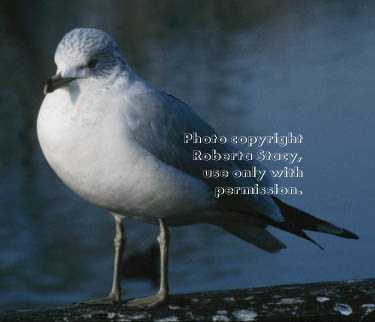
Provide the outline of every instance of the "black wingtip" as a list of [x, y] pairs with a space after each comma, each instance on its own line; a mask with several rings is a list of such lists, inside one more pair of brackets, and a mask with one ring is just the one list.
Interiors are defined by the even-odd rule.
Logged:
[[360, 239], [357, 235], [343, 228], [338, 227], [328, 222], [313, 216], [303, 211], [289, 205], [283, 202], [276, 197], [272, 196], [273, 199], [276, 203], [280, 209], [283, 215], [286, 219], [286, 223], [282, 223], [282, 225], [276, 225], [273, 223], [270, 224], [275, 226], [288, 231], [294, 233], [299, 230], [307, 230], [314, 231], [331, 234], [344, 238], [353, 239]]
[[304, 232], [305, 231], [299, 230], [296, 230], [292, 231], [288, 231], [299, 236], [311, 242], [321, 249], [323, 252], [324, 250], [324, 248], [318, 243]]
[[318, 243], [314, 240], [308, 236], [308, 240], [310, 241], [318, 247], [323, 251], [324, 251], [324, 248]]
[[355, 239], [359, 239], [359, 236], [345, 229], [344, 228], [343, 234], [342, 232], [339, 236], [344, 238]]

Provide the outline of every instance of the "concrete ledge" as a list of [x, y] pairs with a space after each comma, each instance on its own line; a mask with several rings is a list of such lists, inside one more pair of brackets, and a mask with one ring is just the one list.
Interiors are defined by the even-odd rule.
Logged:
[[127, 308], [123, 305], [79, 306], [54, 307], [35, 310], [17, 310], [0, 313], [0, 322], [26, 322], [30, 321], [49, 322], [93, 321], [97, 322], [112, 321], [224, 321], [305, 321], [375, 321], [375, 279], [359, 280], [302, 284], [277, 286], [234, 290], [178, 295], [172, 295], [168, 304], [148, 311]]

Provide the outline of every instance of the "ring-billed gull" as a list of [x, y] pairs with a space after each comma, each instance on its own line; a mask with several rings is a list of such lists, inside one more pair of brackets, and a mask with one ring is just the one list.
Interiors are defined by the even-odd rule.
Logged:
[[244, 169], [252, 163], [238, 160], [224, 162], [212, 161], [192, 161], [192, 152], [195, 148], [207, 153], [213, 149], [220, 153], [232, 152], [236, 149], [228, 143], [195, 144], [191, 142], [183, 143], [184, 133], [197, 133], [203, 136], [217, 135], [215, 131], [186, 104], [177, 98], [158, 89], [135, 74], [127, 63], [121, 50], [109, 35], [101, 30], [80, 28], [73, 30], [63, 37], [56, 50], [55, 57], [57, 72], [47, 83], [44, 90], [46, 95], [39, 112], [37, 124], [38, 137], [44, 154], [50, 165], [66, 185], [87, 200], [110, 211], [113, 215], [116, 223], [114, 272], [112, 288], [108, 297], [87, 302], [92, 304], [119, 302], [121, 295], [120, 269], [126, 238], [122, 223], [125, 218], [133, 218], [160, 226], [159, 243], [161, 255], [161, 268], [160, 289], [156, 295], [127, 301], [128, 306], [152, 307], [165, 302], [168, 297], [168, 275], [167, 271], [169, 234], [168, 227], [202, 223], [214, 224], [262, 249], [273, 253], [287, 247], [265, 229], [269, 224], [314, 242], [303, 231], [308, 230], [333, 234], [347, 238], [358, 238], [355, 234], [312, 216], [282, 202], [274, 196], [264, 195], [225, 195], [215, 199], [213, 191], [215, 187], [250, 186], [256, 183], [255, 178], [235, 178], [231, 176], [212, 180], [202, 176], [203, 169]]

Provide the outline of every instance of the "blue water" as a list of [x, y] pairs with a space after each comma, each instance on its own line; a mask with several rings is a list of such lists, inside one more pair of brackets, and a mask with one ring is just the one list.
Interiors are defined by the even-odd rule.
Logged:
[[[175, 293], [305, 282], [373, 277], [375, 266], [375, 252], [373, 246], [375, 165], [374, 160], [375, 42], [375, 4], [371, 1], [303, 1], [299, 2], [257, 1], [232, 3], [208, 1], [202, 6], [195, 1], [177, 4], [169, 0], [159, 6], [131, 1], [115, 1], [110, 5], [93, 0], [90, 7], [79, 1], [63, 8], [56, 4], [38, 3], [36, 16], [30, 17], [21, 5], [16, 7], [19, 17], [27, 19], [22, 33], [6, 27], [3, 35], [6, 45], [0, 53], [4, 65], [0, 98], [0, 288], [0, 309], [36, 307], [68, 303], [106, 295], [111, 285], [114, 223], [110, 215], [82, 200], [63, 185], [46, 163], [36, 140], [35, 123], [38, 109], [43, 98], [42, 85], [55, 71], [53, 60], [54, 48], [64, 33], [76, 26], [99, 27], [112, 34], [125, 52], [129, 62], [139, 74], [156, 85], [189, 103], [223, 135], [271, 135], [275, 132], [285, 134], [290, 131], [304, 135], [303, 144], [284, 148], [272, 147], [273, 151], [299, 152], [303, 156], [304, 179], [285, 179], [281, 184], [298, 186], [305, 193], [301, 196], [284, 196], [283, 200], [319, 217], [350, 229], [360, 236], [358, 242], [316, 233], [310, 233], [326, 250], [322, 251], [311, 243], [275, 229], [270, 230], [289, 247], [275, 255], [266, 253], [212, 226], [202, 225], [171, 229], [170, 274], [171, 293]], [[144, 251], [154, 244], [158, 231], [157, 227], [129, 220], [125, 225], [128, 236], [127, 252], [131, 254]], [[155, 290], [149, 280], [126, 279], [123, 284], [129, 297], [152, 294]], [[10, 16], [1, 22], [7, 26], [13, 26]]]

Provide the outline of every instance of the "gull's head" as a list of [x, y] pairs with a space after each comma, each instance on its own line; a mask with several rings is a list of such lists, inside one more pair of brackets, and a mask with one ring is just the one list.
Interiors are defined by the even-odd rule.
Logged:
[[53, 92], [56, 88], [64, 87], [74, 80], [78, 81], [87, 79], [94, 80], [100, 80], [110, 76], [116, 70], [128, 68], [126, 61], [121, 50], [112, 38], [106, 33], [98, 29], [78, 28], [71, 31], [64, 36], [58, 45], [55, 54], [55, 62], [57, 66], [57, 73], [45, 84], [44, 93], [47, 94]]

